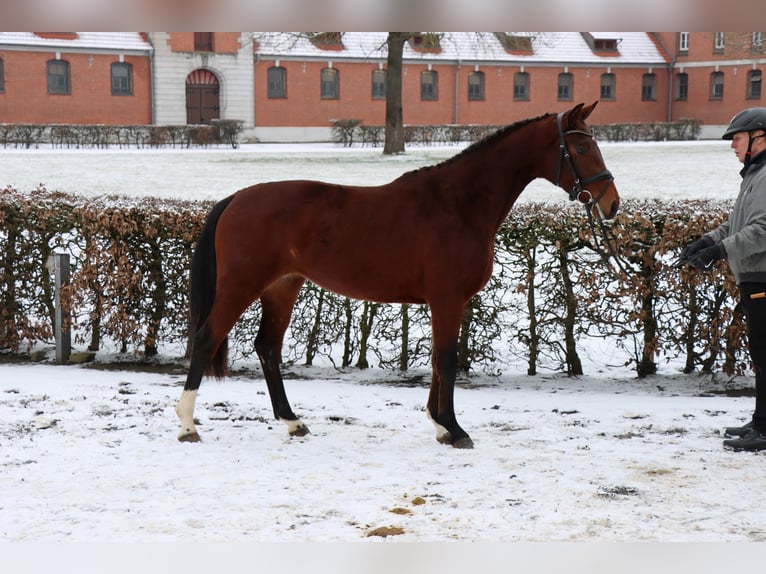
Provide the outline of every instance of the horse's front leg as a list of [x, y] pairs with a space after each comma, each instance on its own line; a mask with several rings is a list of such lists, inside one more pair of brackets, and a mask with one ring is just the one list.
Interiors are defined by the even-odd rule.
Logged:
[[454, 391], [457, 368], [457, 342], [464, 305], [443, 309], [434, 308], [432, 304], [432, 337], [433, 341], [432, 360], [433, 372], [427, 407], [428, 414], [436, 429], [436, 438], [438, 442], [451, 445], [456, 448], [473, 448], [473, 442], [467, 433], [460, 426], [457, 421], [454, 406]]

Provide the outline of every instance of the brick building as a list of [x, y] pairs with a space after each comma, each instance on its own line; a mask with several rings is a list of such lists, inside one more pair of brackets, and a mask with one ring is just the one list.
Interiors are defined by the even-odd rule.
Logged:
[[[309, 38], [306, 34], [157, 32], [141, 33], [36, 33], [0, 32], [0, 123], [184, 124], [209, 122], [217, 118], [243, 120], [247, 136], [266, 141], [328, 140], [333, 119], [355, 118], [369, 125], [383, 125], [385, 111], [386, 33], [319, 33]], [[420, 33], [405, 44], [403, 67], [403, 111], [405, 124], [505, 124], [582, 102], [601, 100], [595, 119], [598, 123], [646, 122], [695, 118], [703, 123], [702, 137], [718, 137], [733, 114], [745, 107], [762, 105], [761, 78], [765, 63], [761, 33], [668, 32], [658, 33], [625, 32], [467, 33]]]
[[138, 33], [33, 33], [1, 32], [0, 37], [0, 123], [43, 123], [131, 125], [151, 123], [151, 45], [145, 35]]

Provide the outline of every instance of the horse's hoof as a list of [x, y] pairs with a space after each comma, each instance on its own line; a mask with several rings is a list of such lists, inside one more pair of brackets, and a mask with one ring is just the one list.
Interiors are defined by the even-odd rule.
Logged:
[[291, 425], [288, 431], [290, 436], [295, 437], [303, 437], [311, 433], [306, 425], [302, 423]]
[[197, 432], [193, 432], [187, 434], [179, 435], [178, 440], [180, 442], [188, 442], [195, 443], [202, 442], [200, 436]]
[[452, 442], [452, 447], [460, 449], [474, 449], [474, 444], [471, 438], [467, 436], [458, 439]]

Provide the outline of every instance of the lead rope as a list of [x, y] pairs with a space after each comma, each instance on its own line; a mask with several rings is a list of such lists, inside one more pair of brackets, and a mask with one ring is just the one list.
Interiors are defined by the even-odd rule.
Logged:
[[612, 259], [622, 275], [628, 276], [626, 265], [619, 256], [602, 218], [598, 220], [604, 245], [606, 245], [608, 251], [605, 251], [600, 244], [598, 234], [594, 223], [593, 210], [593, 203], [589, 202], [584, 205], [587, 217], [589, 227], [590, 227], [595, 249], [600, 256], [603, 262], [607, 267], [611, 268], [610, 263]]

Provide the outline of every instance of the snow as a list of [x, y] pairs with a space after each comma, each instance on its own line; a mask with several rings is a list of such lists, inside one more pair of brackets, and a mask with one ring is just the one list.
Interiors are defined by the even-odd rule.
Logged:
[[456, 392], [457, 415], [476, 443], [475, 450], [458, 450], [437, 443], [423, 407], [428, 393], [426, 385], [388, 372], [293, 368], [286, 386], [294, 408], [313, 433], [303, 438], [289, 438], [284, 425], [273, 420], [262, 378], [237, 376], [222, 383], [204, 381], [196, 409], [202, 444], [176, 443], [177, 420], [173, 409], [181, 391], [183, 376], [67, 366], [0, 365], [0, 464], [4, 495], [0, 504], [0, 532], [6, 541], [362, 541], [378, 527], [402, 528], [398, 541], [749, 541], [766, 539], [764, 512], [735, 486], [746, 477], [749, 493], [766, 486], [761, 455], [734, 453], [721, 449], [721, 427], [749, 418], [752, 397], [731, 398], [709, 391], [722, 386], [700, 376], [662, 376], [640, 381], [625, 373], [607, 373], [575, 379], [560, 375], [477, 377], [461, 383]]
[[[203, 443], [178, 444], [175, 405], [182, 390], [184, 375], [44, 364], [0, 364], [0, 540], [11, 542], [173, 542], [178, 543], [365, 542], [363, 555], [311, 547], [293, 559], [304, 568], [334, 571], [325, 558], [344, 564], [372, 560], [379, 541], [390, 542], [742, 542], [766, 540], [766, 515], [755, 497], [766, 484], [762, 454], [736, 453], [722, 449], [722, 428], [748, 420], [754, 398], [719, 391], [751, 388], [751, 379], [729, 381], [681, 374], [671, 365], [660, 375], [640, 380], [626, 368], [604, 365], [614, 357], [586, 351], [585, 375], [574, 379], [553, 372], [530, 377], [520, 367], [496, 376], [478, 375], [459, 382], [455, 398], [458, 417], [475, 442], [474, 450], [456, 450], [438, 443], [424, 410], [430, 373], [290, 367], [285, 385], [293, 407], [313, 433], [303, 438], [289, 438], [284, 425], [273, 420], [265, 385], [256, 367], [221, 382], [204, 380], [195, 410]], [[382, 158], [379, 150], [310, 146], [256, 146], [233, 150], [1, 150], [0, 171], [5, 182], [25, 191], [44, 181], [48, 188], [85, 194], [124, 193], [216, 199], [254, 181], [292, 177], [373, 183], [456, 152], [451, 148], [413, 148], [404, 157]], [[734, 197], [738, 183], [736, 159], [722, 142], [689, 142], [681, 144], [601, 144], [623, 197]], [[600, 549], [584, 558], [566, 545], [559, 564], [547, 546], [513, 550], [535, 564], [534, 573], [551, 561], [561, 567], [588, 562], [587, 572], [643, 571], [628, 566], [660, 560], [640, 546]], [[440, 545], [414, 550], [396, 545], [400, 553], [386, 559], [470, 567], [493, 567], [489, 556], [505, 556], [504, 546], [470, 559]], [[709, 572], [720, 556], [699, 545], [689, 559], [668, 550], [673, 559], [696, 560], [696, 572]], [[523, 194], [564, 202], [566, 196], [546, 184]], [[282, 569], [284, 557], [270, 547], [257, 549]], [[747, 551], [726, 559], [725, 567], [735, 566]], [[372, 535], [382, 528], [399, 529], [386, 538]], [[29, 566], [35, 553], [22, 551], [21, 561]], [[231, 563], [232, 557], [219, 557], [212, 568]], [[354, 571], [400, 571], [381, 567]]]
[[[225, 146], [202, 149], [127, 149], [111, 148], [106, 150], [53, 148], [30, 149], [0, 148], [0, 186], [12, 186], [21, 191], [32, 190], [42, 183], [49, 189], [86, 195], [110, 194], [175, 198], [220, 199], [239, 189], [261, 182], [289, 179], [315, 179], [344, 184], [385, 184], [407, 171], [443, 161], [460, 152], [466, 146], [410, 146], [404, 155], [382, 156], [381, 148], [359, 147], [346, 148], [329, 144], [246, 144], [235, 150]], [[705, 198], [723, 199], [736, 197], [739, 165], [727, 141], [707, 141], [638, 143], [599, 143], [605, 162], [614, 175], [622, 198], [698, 199]], [[567, 195], [547, 181], [533, 181], [518, 201], [563, 201]]]

